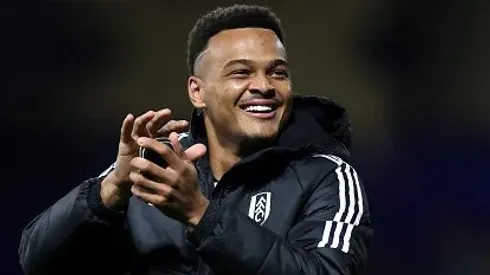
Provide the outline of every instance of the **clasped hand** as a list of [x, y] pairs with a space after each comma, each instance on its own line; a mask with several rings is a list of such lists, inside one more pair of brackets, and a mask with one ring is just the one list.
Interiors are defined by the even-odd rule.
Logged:
[[209, 202], [199, 189], [197, 171], [194, 165], [194, 161], [205, 154], [207, 148], [202, 144], [196, 144], [184, 151], [178, 139], [178, 135], [174, 132], [169, 135], [174, 150], [152, 138], [143, 137], [137, 138], [138, 145], [153, 150], [161, 155], [166, 161], [168, 166], [164, 168], [157, 165], [144, 158], [138, 157], [133, 158], [130, 163], [131, 170], [129, 177], [133, 184], [130, 190], [134, 196], [156, 207], [166, 215], [187, 225], [193, 227], [197, 226], [207, 207]]

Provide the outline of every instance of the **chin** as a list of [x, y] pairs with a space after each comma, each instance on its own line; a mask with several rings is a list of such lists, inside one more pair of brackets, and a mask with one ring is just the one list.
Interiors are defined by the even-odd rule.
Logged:
[[275, 137], [277, 136], [267, 135], [251, 135], [243, 138], [240, 142], [240, 144], [238, 154], [241, 157], [245, 157], [263, 149], [272, 146], [275, 142]]
[[255, 125], [251, 124], [247, 125], [246, 129], [244, 129], [244, 136], [245, 136], [252, 139], [256, 138], [259, 139], [273, 139], [278, 135], [279, 131], [279, 123], [270, 121], [272, 122], [260, 122]]
[[273, 127], [266, 127], [269, 129], [254, 129], [254, 131], [247, 131], [243, 133], [240, 143], [240, 150], [239, 155], [243, 157], [265, 148], [273, 145], [275, 142], [279, 132], [276, 127], [272, 128]]

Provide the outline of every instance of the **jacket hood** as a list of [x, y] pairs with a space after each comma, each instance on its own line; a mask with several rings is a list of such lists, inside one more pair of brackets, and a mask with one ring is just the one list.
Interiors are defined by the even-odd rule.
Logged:
[[[295, 94], [293, 100], [293, 106], [291, 115], [288, 121], [284, 126], [276, 142], [276, 146], [294, 149], [306, 149], [327, 154], [334, 154], [340, 157], [349, 158], [350, 154], [349, 150], [351, 146], [351, 125], [346, 110], [332, 99], [325, 97], [309, 95], [303, 95]], [[194, 110], [191, 121], [190, 134], [194, 141], [201, 142], [205, 140], [205, 131], [202, 111]]]
[[332, 99], [325, 97], [309, 95], [295, 95], [293, 101], [293, 108], [291, 116], [281, 133], [278, 142], [281, 146], [296, 147], [300, 146], [313, 148], [314, 150], [329, 154], [335, 154], [341, 157], [350, 157], [351, 139], [352, 134], [351, 125], [346, 110]]

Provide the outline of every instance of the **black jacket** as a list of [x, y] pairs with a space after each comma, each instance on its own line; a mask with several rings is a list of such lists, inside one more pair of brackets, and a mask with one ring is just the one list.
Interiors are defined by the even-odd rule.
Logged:
[[[214, 274], [218, 275], [259, 274], [358, 274], [366, 264], [369, 244], [372, 237], [372, 232], [367, 201], [359, 176], [349, 163], [350, 127], [345, 110], [329, 99], [309, 96], [295, 96], [291, 118], [279, 137], [277, 144], [246, 157], [226, 172], [215, 188], [206, 157], [197, 161], [201, 189], [210, 200], [210, 204], [197, 228], [191, 233], [180, 223], [169, 218], [156, 209], [133, 197], [124, 213], [115, 212], [102, 206], [100, 196], [100, 183], [106, 173], [82, 183], [29, 223], [23, 232], [19, 250], [20, 262], [25, 273], [30, 275], [51, 274]], [[182, 136], [181, 142], [187, 147], [196, 142], [205, 142], [202, 116], [194, 112], [189, 133]]]

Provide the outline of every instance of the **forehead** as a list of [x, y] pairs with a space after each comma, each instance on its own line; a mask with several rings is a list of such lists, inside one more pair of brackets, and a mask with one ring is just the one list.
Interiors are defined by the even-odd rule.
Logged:
[[272, 30], [259, 28], [241, 28], [222, 31], [214, 36], [209, 40], [207, 51], [213, 61], [218, 63], [224, 63], [231, 60], [238, 59], [246, 59], [257, 62], [266, 62], [277, 59], [286, 59], [286, 52], [284, 46]]

